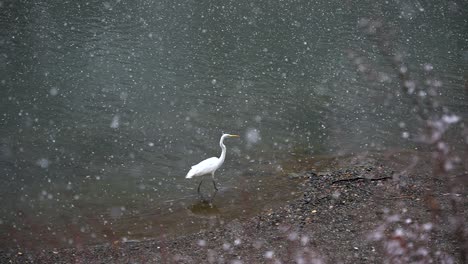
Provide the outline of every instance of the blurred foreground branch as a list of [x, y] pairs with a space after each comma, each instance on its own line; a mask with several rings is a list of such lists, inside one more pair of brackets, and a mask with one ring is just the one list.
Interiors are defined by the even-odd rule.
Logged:
[[[397, 42], [398, 37], [396, 31], [379, 19], [360, 19], [359, 25], [381, 54], [386, 65], [390, 67], [396, 77], [404, 97], [409, 99], [414, 106], [413, 111], [423, 125], [423, 132], [418, 135], [416, 141], [430, 147], [432, 154], [432, 183], [435, 187], [435, 181], [442, 181], [447, 183], [451, 207], [446, 216], [453, 227], [453, 235], [457, 242], [457, 246], [461, 263], [467, 263], [468, 257], [468, 240], [466, 223], [463, 215], [465, 190], [468, 181], [466, 173], [454, 177], [454, 170], [458, 168], [466, 172], [466, 165], [458, 155], [454, 153], [453, 148], [446, 139], [448, 130], [462, 121], [460, 116], [454, 113], [439, 101], [439, 90], [443, 83], [432, 76], [433, 66], [429, 63], [423, 64], [423, 69], [427, 76], [423, 78], [412, 72], [403, 54], [398, 51]], [[380, 81], [382, 76], [387, 76], [385, 73], [379, 72], [373, 67], [366, 65], [365, 59], [358, 52], [351, 50], [348, 54], [349, 59], [354, 63], [359, 72], [372, 81]], [[439, 204], [431, 189], [426, 194], [429, 207], [435, 216], [444, 211], [439, 209]], [[430, 228], [421, 228], [426, 234]], [[463, 193], [462, 197], [457, 194]], [[430, 237], [425, 234], [426, 239]], [[460, 133], [466, 133], [466, 130]]]

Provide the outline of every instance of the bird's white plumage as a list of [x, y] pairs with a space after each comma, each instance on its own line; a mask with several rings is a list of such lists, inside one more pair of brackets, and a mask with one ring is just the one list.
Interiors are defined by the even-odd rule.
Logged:
[[207, 174], [214, 173], [222, 164], [221, 162], [220, 164], [220, 159], [216, 157], [212, 157], [202, 161], [196, 165], [192, 166], [190, 170], [186, 176], [186, 178], [190, 178], [198, 176], [206, 175]]
[[226, 147], [223, 143], [224, 139], [230, 137], [239, 137], [238, 135], [224, 134], [223, 134], [221, 138], [219, 143], [222, 150], [222, 152], [219, 158], [217, 157], [212, 157], [202, 161], [199, 163], [191, 167], [190, 171], [187, 174], [185, 178], [189, 178], [206, 175], [207, 174], [211, 174], [214, 182], [214, 174], [217, 169], [220, 168], [223, 163], [225, 159], [226, 153]]

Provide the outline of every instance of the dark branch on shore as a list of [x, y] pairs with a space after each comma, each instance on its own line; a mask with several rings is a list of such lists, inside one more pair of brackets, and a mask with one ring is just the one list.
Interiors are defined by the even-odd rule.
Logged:
[[334, 181], [330, 184], [333, 184], [331, 185], [343, 182], [352, 182], [361, 180], [366, 181], [377, 181], [391, 179], [393, 178], [389, 176], [385, 176], [387, 177], [376, 178], [372, 178], [358, 177], [346, 179], [342, 179]]

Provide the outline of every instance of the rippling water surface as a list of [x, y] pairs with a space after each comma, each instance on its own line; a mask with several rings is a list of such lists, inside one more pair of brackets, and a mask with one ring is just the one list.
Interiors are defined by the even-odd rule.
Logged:
[[[283, 176], [285, 163], [296, 155], [337, 154], [398, 147], [409, 148], [413, 146], [412, 136], [418, 124], [412, 116], [411, 103], [404, 95], [392, 68], [379, 52], [375, 41], [359, 26], [374, 18], [390, 26], [393, 44], [405, 58], [411, 70], [421, 80], [434, 79], [441, 83], [440, 100], [461, 117], [467, 117], [466, 85], [468, 56], [466, 3], [452, 1], [436, 4], [419, 1], [412, 3], [369, 1], [354, 3], [343, 1], [118, 1], [0, 1], [1, 21], [0, 46], [0, 147], [1, 191], [0, 228], [3, 234], [2, 245], [15, 241], [19, 244], [35, 247], [157, 237], [174, 231], [188, 232], [277, 205], [294, 196], [295, 186]], [[196, 194], [197, 180], [184, 180], [189, 167], [202, 159], [219, 155], [219, 138], [222, 132], [241, 134], [241, 139], [227, 139], [228, 153], [224, 167], [217, 172], [220, 188], [212, 208], [200, 203]], [[349, 58], [350, 53], [358, 54], [383, 75], [379, 82], [370, 82], [362, 72], [365, 64]], [[207, 181], [202, 190], [209, 196], [211, 184]]]

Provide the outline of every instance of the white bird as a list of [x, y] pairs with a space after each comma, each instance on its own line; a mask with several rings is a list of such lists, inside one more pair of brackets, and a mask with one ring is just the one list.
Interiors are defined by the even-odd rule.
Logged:
[[[185, 178], [190, 179], [190, 178], [210, 174], [212, 175], [213, 185], [216, 191], [218, 190], [216, 186], [215, 178], [214, 177], [215, 171], [221, 167], [225, 159], [226, 153], [226, 147], [223, 143], [225, 138], [240, 137], [239, 135], [223, 134], [220, 139], [219, 143], [222, 150], [222, 152], [219, 158], [213, 157], [206, 159], [195, 165], [191, 167], [190, 171], [187, 174]], [[204, 179], [202, 179], [197, 190], [199, 194], [200, 191], [200, 187]]]

